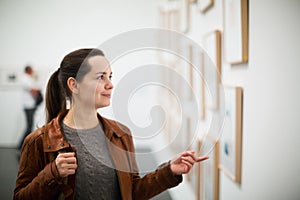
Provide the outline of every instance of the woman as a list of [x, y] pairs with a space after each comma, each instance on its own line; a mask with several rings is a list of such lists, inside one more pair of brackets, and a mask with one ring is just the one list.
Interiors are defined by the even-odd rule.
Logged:
[[[173, 160], [161, 166], [157, 170], [139, 178], [137, 165], [134, 154], [134, 148], [131, 134], [125, 126], [115, 121], [104, 118], [97, 113], [97, 109], [110, 105], [110, 97], [113, 87], [111, 80], [112, 73], [109, 64], [101, 50], [97, 49], [79, 49], [65, 56], [59, 68], [50, 78], [47, 86], [46, 99], [47, 124], [31, 133], [26, 139], [22, 148], [19, 170], [14, 193], [14, 199], [122, 199], [148, 199], [171, 187], [178, 185], [182, 180], [182, 174], [189, 172], [194, 163], [207, 159], [209, 157], [195, 157], [192, 151], [188, 151], [183, 153]], [[69, 109], [67, 109], [67, 98], [69, 102]]]

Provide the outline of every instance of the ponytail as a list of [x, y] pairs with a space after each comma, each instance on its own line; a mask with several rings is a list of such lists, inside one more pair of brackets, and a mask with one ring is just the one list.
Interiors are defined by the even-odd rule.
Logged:
[[46, 105], [46, 117], [47, 123], [51, 121], [53, 118], [57, 117], [59, 113], [65, 111], [66, 109], [66, 101], [61, 89], [59, 82], [58, 75], [60, 70], [59, 69], [53, 73], [48, 82], [46, 92], [46, 97], [45, 101]]

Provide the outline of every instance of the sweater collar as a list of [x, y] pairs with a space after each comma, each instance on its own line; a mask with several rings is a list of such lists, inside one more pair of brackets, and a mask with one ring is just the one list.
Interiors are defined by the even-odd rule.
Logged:
[[[61, 113], [55, 118], [48, 123], [44, 128], [44, 145], [43, 143], [44, 152], [53, 152], [62, 150], [70, 147], [70, 145], [63, 135], [62, 130], [60, 123], [67, 113], [68, 112], [64, 112], [62, 113]], [[107, 119], [103, 117], [98, 113], [97, 116], [100, 122], [102, 123], [104, 132], [106, 136], [109, 140], [111, 140], [113, 136], [120, 137], [121, 137], [126, 134], [129, 134], [129, 129], [117, 122], [116, 121]]]

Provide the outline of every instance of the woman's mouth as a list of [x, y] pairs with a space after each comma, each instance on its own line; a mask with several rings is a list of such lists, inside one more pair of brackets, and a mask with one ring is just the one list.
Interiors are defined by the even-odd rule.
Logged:
[[108, 98], [111, 98], [111, 94], [102, 94], [102, 96], [104, 96]]

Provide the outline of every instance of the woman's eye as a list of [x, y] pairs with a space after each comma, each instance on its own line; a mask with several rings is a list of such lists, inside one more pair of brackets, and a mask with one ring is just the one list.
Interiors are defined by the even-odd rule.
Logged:
[[99, 80], [103, 80], [104, 76], [102, 75], [96, 78]]
[[104, 76], [106, 75], [100, 75], [102, 76], [98, 76], [97, 79], [98, 80], [104, 80], [105, 78], [109, 78], [110, 81], [112, 79], [112, 75], [111, 75], [107, 77]]

